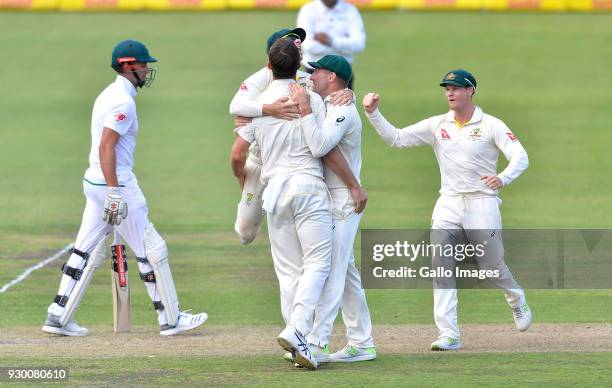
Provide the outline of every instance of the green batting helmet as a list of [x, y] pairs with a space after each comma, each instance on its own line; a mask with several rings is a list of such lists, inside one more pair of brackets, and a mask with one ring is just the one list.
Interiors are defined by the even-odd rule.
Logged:
[[138, 41], [132, 40], [125, 40], [119, 43], [113, 48], [111, 66], [114, 68], [120, 67], [122, 63], [133, 62], [139, 62], [144, 63], [157, 62], [157, 60], [149, 54], [148, 50], [144, 44]]

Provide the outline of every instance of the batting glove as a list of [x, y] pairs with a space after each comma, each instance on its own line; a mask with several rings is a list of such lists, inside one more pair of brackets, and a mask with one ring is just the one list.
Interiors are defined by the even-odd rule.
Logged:
[[126, 218], [128, 214], [128, 210], [127, 203], [124, 201], [122, 196], [118, 187], [109, 187], [106, 197], [104, 206], [103, 221], [104, 221], [111, 225], [119, 225], [122, 220]]

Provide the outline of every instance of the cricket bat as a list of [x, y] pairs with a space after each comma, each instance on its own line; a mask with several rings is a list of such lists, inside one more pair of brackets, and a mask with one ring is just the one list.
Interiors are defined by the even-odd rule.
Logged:
[[112, 255], [112, 283], [113, 305], [114, 329], [115, 333], [119, 333], [130, 332], [131, 328], [131, 312], [130, 291], [129, 287], [127, 259], [125, 251], [125, 245], [116, 244], [111, 247]]

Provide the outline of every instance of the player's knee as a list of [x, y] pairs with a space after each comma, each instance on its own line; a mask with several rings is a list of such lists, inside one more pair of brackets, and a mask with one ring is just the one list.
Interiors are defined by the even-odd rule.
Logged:
[[168, 252], [167, 245], [165, 241], [158, 233], [154, 227], [153, 223], [149, 223], [145, 229], [144, 237], [144, 241], [146, 256], [149, 262], [154, 265], [162, 263], [168, 260]]

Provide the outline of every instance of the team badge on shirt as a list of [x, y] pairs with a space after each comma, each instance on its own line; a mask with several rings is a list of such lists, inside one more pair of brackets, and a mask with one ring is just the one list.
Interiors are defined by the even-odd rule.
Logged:
[[243, 91], [247, 91], [248, 89], [247, 85], [244, 83], [242, 83], [240, 87], [240, 90]]
[[506, 134], [511, 141], [513, 141], [513, 142], [518, 140], [518, 138], [511, 132], [506, 132]]
[[441, 129], [441, 139], [444, 140], [450, 140], [450, 136], [449, 135], [445, 129]]
[[482, 137], [482, 133], [481, 128], [475, 128], [471, 130], [469, 137], [472, 139], [479, 139]]
[[127, 118], [126, 114], [122, 113], [118, 113], [115, 117], [115, 118], [117, 122], [121, 122], [125, 120]]

